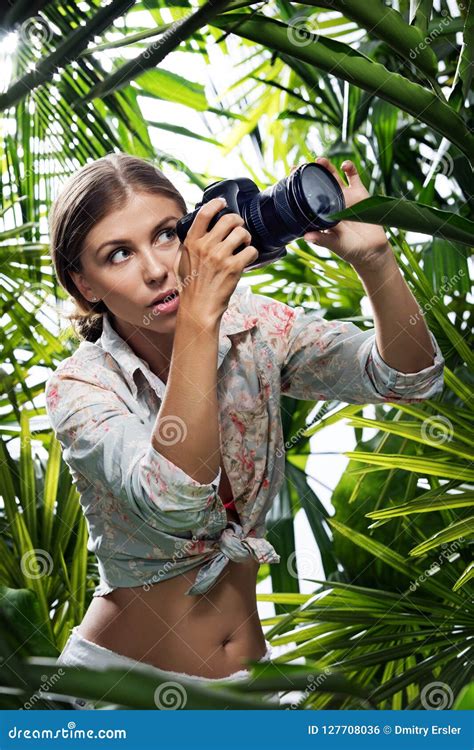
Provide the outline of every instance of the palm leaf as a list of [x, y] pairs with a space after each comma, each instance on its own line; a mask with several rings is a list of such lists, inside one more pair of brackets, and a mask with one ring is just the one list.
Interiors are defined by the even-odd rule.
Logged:
[[212, 25], [264, 45], [277, 52], [285, 54], [333, 74], [379, 96], [424, 122], [446, 137], [473, 161], [474, 154], [474, 136], [470, 135], [462, 119], [457, 113], [434, 94], [421, 86], [387, 70], [384, 66], [371, 60], [350, 47], [340, 42], [322, 37], [314, 37], [314, 43], [306, 46], [297, 46], [292, 43], [291, 26], [271, 18], [256, 13], [253, 17], [243, 14], [230, 13], [212, 19]]
[[333, 218], [342, 219], [394, 226], [407, 230], [421, 232], [469, 245], [474, 244], [474, 222], [454, 213], [437, 209], [418, 203], [383, 196], [375, 195], [339, 212], [332, 214]]

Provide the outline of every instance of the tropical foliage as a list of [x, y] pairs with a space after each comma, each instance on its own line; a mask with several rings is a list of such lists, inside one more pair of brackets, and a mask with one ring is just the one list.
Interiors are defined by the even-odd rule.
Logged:
[[[0, 96], [2, 195], [0, 233], [2, 337], [0, 449], [0, 587], [1, 708], [20, 708], [35, 695], [34, 708], [65, 707], [65, 702], [45, 703], [45, 692], [72, 695], [138, 708], [152, 708], [156, 681], [129, 675], [65, 671], [58, 685], [54, 659], [87, 609], [97, 575], [75, 489], [45, 417], [42, 395], [47, 374], [78, 344], [60, 318], [65, 296], [57, 285], [48, 256], [47, 215], [59, 181], [86, 162], [117, 149], [152, 159], [171, 175], [181, 173], [198, 189], [221, 177], [218, 165], [227, 154], [239, 154], [243, 170], [264, 189], [289, 171], [290, 166], [324, 154], [338, 166], [348, 157], [356, 164], [372, 197], [342, 215], [386, 226], [399, 263], [447, 360], [444, 392], [435, 400], [414, 405], [386, 404], [370, 408], [333, 402], [313, 403], [281, 398], [287, 457], [285, 481], [268, 518], [268, 536], [283, 557], [279, 566], [261, 566], [260, 579], [271, 574], [273, 593], [258, 598], [275, 603], [275, 615], [263, 621], [271, 643], [291, 645], [270, 667], [255, 664], [251, 681], [229, 690], [188, 688], [186, 708], [276, 708], [262, 699], [275, 691], [299, 690], [295, 708], [433, 708], [432, 687], [442, 685], [442, 707], [467, 707], [472, 670], [473, 611], [472, 606], [473, 393], [472, 318], [468, 260], [473, 238], [472, 162], [474, 153], [472, 77], [474, 41], [474, 1], [408, 0], [391, 1], [323, 0], [257, 2], [218, 0], [201, 4], [158, 0], [66, 3], [46, 0], [29, 5], [18, 0], [0, 9], [2, 64], [7, 81]], [[372, 325], [363, 305], [364, 290], [354, 270], [330, 252], [297, 240], [285, 257], [266, 268], [266, 279], [255, 278], [255, 289], [288, 303], [320, 308], [326, 317], [351, 320], [365, 328]], [[310, 437], [339, 422], [353, 432], [357, 445], [332, 495], [331, 514], [307, 480]], [[300, 593], [295, 567], [294, 516], [301, 509], [307, 514], [325, 573], [310, 595]], [[159, 121], [145, 117], [143, 103], [164, 100], [201, 113], [208, 133], [193, 132], [184, 121]], [[214, 170], [199, 174], [180, 159], [179, 143], [188, 138], [215, 146]], [[190, 72], [197, 57], [206, 66], [207, 84], [169, 70], [168, 59], [178, 49]], [[214, 74], [217, 59], [235, 60], [227, 86], [218, 88]], [[156, 147], [157, 132], [175, 133], [177, 150], [169, 154]], [[259, 159], [248, 159], [248, 143]]]

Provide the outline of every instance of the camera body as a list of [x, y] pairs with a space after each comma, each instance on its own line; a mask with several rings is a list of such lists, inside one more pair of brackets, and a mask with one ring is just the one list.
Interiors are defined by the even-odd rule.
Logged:
[[[194, 211], [187, 214], [178, 220], [176, 229], [179, 240], [183, 242], [200, 207], [205, 203], [216, 197], [224, 197], [228, 204], [213, 217], [208, 227], [209, 232], [219, 219], [227, 213], [237, 213], [244, 219], [245, 225], [252, 237], [251, 244], [258, 250], [259, 256], [243, 270], [248, 271], [264, 266], [286, 255], [286, 243], [303, 236], [307, 231], [335, 226], [339, 221], [328, 218], [330, 214], [345, 208], [345, 201], [339, 184], [330, 172], [320, 164], [310, 163], [301, 166], [289, 175], [261, 192], [255, 182], [245, 177], [214, 182], [205, 188], [201, 202], [197, 203]], [[244, 249], [245, 244], [232, 251], [234, 255]]]

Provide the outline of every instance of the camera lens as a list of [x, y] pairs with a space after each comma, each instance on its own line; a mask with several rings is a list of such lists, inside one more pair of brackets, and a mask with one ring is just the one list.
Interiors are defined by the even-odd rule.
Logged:
[[344, 209], [344, 202], [341, 190], [336, 180], [330, 172], [316, 164], [309, 164], [302, 167], [300, 176], [293, 180], [294, 185], [295, 199], [298, 203], [298, 207], [307, 215], [308, 221], [320, 228], [325, 228], [336, 225], [337, 221], [330, 221], [327, 217], [331, 214]]
[[313, 229], [325, 229], [336, 225], [338, 221], [327, 218], [333, 213], [345, 208], [344, 196], [338, 182], [326, 168], [316, 163], [310, 163], [304, 165], [266, 190], [256, 194], [241, 207], [241, 212], [252, 234], [260, 240], [260, 246], [279, 247], [303, 235]]

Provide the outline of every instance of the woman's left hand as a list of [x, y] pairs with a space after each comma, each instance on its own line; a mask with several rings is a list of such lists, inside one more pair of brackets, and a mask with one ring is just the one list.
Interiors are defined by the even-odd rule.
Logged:
[[[329, 249], [359, 270], [366, 268], [373, 268], [390, 256], [393, 252], [383, 228], [379, 225], [345, 220], [341, 220], [337, 225], [330, 229], [318, 231], [312, 230], [304, 234], [304, 239], [315, 243]], [[336, 179], [342, 190], [347, 208], [371, 196], [363, 185], [353, 161], [346, 160], [341, 166], [349, 182], [348, 187], [344, 182], [335, 166], [326, 157], [318, 157], [315, 162], [327, 168]]]

